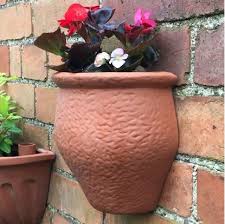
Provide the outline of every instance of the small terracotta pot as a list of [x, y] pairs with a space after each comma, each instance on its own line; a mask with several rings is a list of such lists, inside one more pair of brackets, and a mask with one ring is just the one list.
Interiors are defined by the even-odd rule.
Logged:
[[21, 144], [18, 144], [18, 155], [21, 156], [36, 154], [36, 149], [37, 151], [36, 146], [36, 144], [30, 143], [25, 143]]
[[52, 152], [44, 150], [39, 149], [37, 154], [33, 155], [26, 156], [8, 157], [0, 157], [0, 224], [40, 224], [46, 207], [49, 186], [51, 171], [52, 164], [54, 160], [55, 156]]
[[55, 137], [58, 147], [67, 163], [80, 183], [89, 202], [98, 210], [116, 214], [144, 213], [155, 209], [157, 205], [163, 186], [175, 156], [178, 146], [178, 130], [175, 110], [171, 87], [177, 82], [177, 77], [170, 73], [162, 72], [156, 73], [139, 72], [135, 73], [83, 73], [79, 74], [61, 73], [53, 75], [53, 80], [60, 88], [57, 105], [55, 125]]

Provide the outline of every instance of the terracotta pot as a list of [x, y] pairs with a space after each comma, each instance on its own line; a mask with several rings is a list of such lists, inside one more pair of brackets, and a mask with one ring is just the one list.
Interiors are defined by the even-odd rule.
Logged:
[[36, 144], [30, 143], [24, 143], [22, 144], [18, 144], [18, 155], [21, 156], [36, 154]]
[[47, 199], [50, 179], [51, 169], [52, 163], [55, 157], [55, 156], [52, 152], [44, 150], [38, 150], [38, 153], [34, 155], [13, 157], [0, 157], [0, 224], [40, 224], [45, 210]]
[[118, 214], [144, 213], [155, 209], [159, 200], [162, 188], [175, 156], [178, 146], [178, 130], [175, 110], [171, 87], [177, 80], [176, 76], [167, 72], [151, 73], [139, 72], [135, 73], [84, 73], [80, 74], [60, 73], [54, 75], [53, 80], [60, 88], [57, 104], [55, 127], [55, 137], [58, 147], [67, 163], [80, 183], [89, 202], [98, 210], [111, 213]]

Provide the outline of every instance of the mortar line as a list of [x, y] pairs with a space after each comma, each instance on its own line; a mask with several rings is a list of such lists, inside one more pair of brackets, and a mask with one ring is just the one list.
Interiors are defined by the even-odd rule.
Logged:
[[209, 171], [214, 172], [220, 175], [220, 174], [224, 172], [224, 163], [218, 160], [215, 160], [202, 157], [198, 156], [193, 156], [185, 154], [177, 154], [176, 159], [174, 160], [178, 161], [191, 164], [196, 165], [196, 167], [204, 169]]
[[30, 4], [38, 1], [36, 0], [12, 0], [14, 1], [9, 1], [2, 5], [0, 5], [0, 10], [8, 8], [15, 6], [16, 6], [22, 3], [22, 4], [26, 4], [30, 3]]
[[50, 211], [54, 212], [54, 214], [56, 213], [60, 215], [68, 221], [71, 223], [69, 224], [82, 224], [78, 219], [72, 216], [68, 213], [66, 211], [55, 208], [54, 206], [49, 203], [48, 202], [47, 207]]
[[78, 181], [74, 175], [73, 174], [68, 172], [64, 170], [59, 168], [55, 168], [54, 170], [53, 168], [53, 171], [61, 176], [77, 182], [78, 182]]
[[177, 214], [164, 208], [160, 206], [158, 206], [154, 212], [153, 214], [155, 214], [161, 217], [161, 218], [165, 218], [170, 220], [173, 221], [174, 221], [178, 224], [186, 224], [184, 223], [185, 219], [184, 217]]

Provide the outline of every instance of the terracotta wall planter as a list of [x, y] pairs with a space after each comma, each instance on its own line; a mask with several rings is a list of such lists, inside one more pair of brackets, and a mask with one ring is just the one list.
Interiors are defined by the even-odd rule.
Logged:
[[37, 154], [33, 155], [26, 156], [10, 157], [0, 157], [0, 224], [40, 224], [45, 211], [49, 185], [50, 180], [51, 166], [55, 156], [52, 152], [44, 150], [39, 150]]
[[176, 83], [177, 77], [170, 73], [162, 72], [160, 73], [95, 73], [81, 74], [59, 73], [54, 75], [53, 80], [60, 88], [58, 100], [55, 124], [55, 136], [57, 144], [64, 158], [79, 181], [90, 203], [98, 210], [113, 213], [127, 214], [134, 213], [143, 213], [155, 209], [165, 180], [170, 168], [178, 147], [178, 133], [176, 116], [171, 88]]

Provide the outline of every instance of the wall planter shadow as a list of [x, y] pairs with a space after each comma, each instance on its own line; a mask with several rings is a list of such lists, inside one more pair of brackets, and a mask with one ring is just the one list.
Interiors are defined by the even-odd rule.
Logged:
[[115, 73], [58, 73], [53, 76], [53, 80], [60, 88], [58, 99], [55, 126], [55, 137], [58, 147], [67, 163], [80, 183], [87, 198], [94, 207], [101, 211], [117, 214], [145, 213], [154, 210], [157, 205], [164, 183], [173, 161], [178, 147], [178, 130], [175, 110], [171, 87], [176, 83], [177, 77], [170, 73], [162, 72], [154, 73], [147, 72]]
[[47, 200], [50, 178], [52, 164], [54, 160], [55, 156], [52, 152], [43, 149], [39, 149], [37, 153], [32, 155], [9, 157], [0, 157], [0, 224], [39, 224], [44, 214], [45, 209]]

